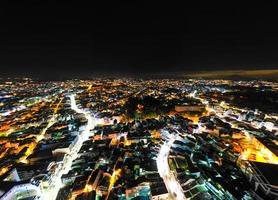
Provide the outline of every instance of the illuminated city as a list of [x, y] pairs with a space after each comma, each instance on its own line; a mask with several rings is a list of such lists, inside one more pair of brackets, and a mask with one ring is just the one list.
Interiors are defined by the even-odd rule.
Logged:
[[142, 1], [2, 1], [0, 8], [0, 200], [278, 200], [278, 13], [275, 1], [240, 1]]
[[[278, 83], [263, 81], [197, 80], [161, 79], [157, 80], [115, 79], [52, 81], [45, 82], [28, 79], [6, 80], [2, 79], [0, 87], [1, 95], [0, 120], [1, 166], [0, 199], [45, 199], [49, 200], [78, 199], [117, 199], [126, 200], [137, 199], [224, 199], [276, 199], [278, 195], [277, 173], [278, 161], [277, 152], [278, 118], [277, 107]], [[252, 99], [257, 99], [254, 104]]]

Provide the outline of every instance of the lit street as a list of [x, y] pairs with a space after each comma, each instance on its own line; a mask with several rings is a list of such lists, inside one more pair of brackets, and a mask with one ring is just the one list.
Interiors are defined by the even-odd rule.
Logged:
[[169, 193], [169, 198], [174, 199], [181, 200], [185, 199], [182, 189], [179, 183], [176, 179], [174, 174], [171, 171], [169, 167], [168, 160], [169, 152], [171, 147], [176, 139], [177, 135], [170, 135], [169, 140], [167, 141], [163, 144], [162, 145], [159, 151], [156, 162], [157, 162], [158, 171], [160, 175], [163, 179]]
[[83, 114], [84, 114], [87, 120], [87, 124], [85, 128], [80, 134], [77, 141], [76, 142], [71, 151], [70, 154], [66, 155], [65, 161], [63, 162], [62, 166], [60, 166], [58, 171], [51, 177], [51, 181], [49, 187], [42, 191], [42, 198], [45, 200], [55, 200], [58, 193], [59, 189], [63, 186], [61, 180], [61, 176], [69, 171], [73, 160], [75, 160], [83, 142], [87, 140], [91, 134], [90, 130], [94, 128], [95, 124], [94, 118], [92, 117], [90, 113], [86, 112], [83, 110], [78, 108], [76, 102], [75, 97], [73, 94], [69, 96], [70, 98], [71, 108], [78, 113]]

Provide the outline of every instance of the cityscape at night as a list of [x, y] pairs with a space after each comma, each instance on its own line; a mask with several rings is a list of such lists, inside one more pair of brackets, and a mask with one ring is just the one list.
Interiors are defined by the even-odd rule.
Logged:
[[44, 82], [27, 79], [1, 80], [0, 89], [1, 93], [0, 122], [0, 145], [1, 149], [0, 160], [0, 199], [47, 199], [51, 200], [76, 199], [151, 199], [156, 200], [169, 199], [276, 199], [278, 194], [277, 188], [278, 150], [277, 146], [278, 128], [278, 96], [278, 83], [265, 81], [195, 80], [161, 79], [157, 80], [129, 79], [106, 79], [55, 81]]
[[278, 11], [274, 1], [247, 2], [223, 1], [219, 2], [205, 1], [164, 1], [89, 1], [2, 1], [0, 8], [0, 200], [278, 200]]

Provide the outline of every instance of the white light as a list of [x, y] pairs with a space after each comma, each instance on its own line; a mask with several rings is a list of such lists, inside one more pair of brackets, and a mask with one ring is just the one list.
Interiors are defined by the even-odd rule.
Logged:
[[183, 191], [178, 181], [175, 177], [173, 173], [172, 173], [168, 164], [168, 157], [170, 149], [176, 139], [178, 135], [171, 135], [173, 134], [169, 135], [169, 140], [162, 145], [156, 160], [157, 164], [158, 171], [160, 175], [163, 179], [165, 184], [168, 191], [172, 196], [176, 196], [176, 199], [181, 200], [186, 199], [183, 193]]
[[49, 186], [42, 191], [44, 199], [51, 200], [55, 200], [59, 191], [62, 186], [63, 188], [63, 184], [61, 180], [62, 175], [68, 173], [71, 167], [73, 160], [75, 160], [79, 151], [81, 148], [83, 142], [89, 138], [90, 134], [90, 130], [94, 128], [95, 124], [95, 118], [92, 118], [91, 114], [77, 107], [75, 97], [74, 95], [70, 95], [71, 108], [77, 112], [77, 113], [84, 114], [87, 120], [87, 124], [85, 128], [80, 134], [81, 137], [78, 137], [78, 141], [76, 142], [74, 147], [72, 149], [71, 153], [64, 162], [63, 165], [59, 171], [55, 174], [54, 175]]

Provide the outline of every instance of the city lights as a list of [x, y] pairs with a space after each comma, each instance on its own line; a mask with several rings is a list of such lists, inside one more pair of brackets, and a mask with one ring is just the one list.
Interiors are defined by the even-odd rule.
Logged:
[[[262, 95], [257, 91], [261, 86], [272, 88], [273, 93], [278, 92], [278, 83], [255, 81], [245, 82], [214, 80], [178, 80], [164, 79], [160, 80], [108, 79], [99, 79], [95, 80], [73, 80], [61, 82], [51, 82], [44, 84], [30, 80], [19, 88], [20, 83], [11, 84], [1, 83], [0, 88], [8, 87], [12, 94], [7, 91], [0, 95], [7, 103], [1, 104], [0, 113], [9, 113], [9, 115], [1, 115], [0, 130], [0, 164], [1, 185], [7, 184], [0, 197], [1, 200], [14, 199], [18, 196], [25, 198], [33, 198], [45, 200], [83, 199], [126, 199], [141, 198], [158, 200], [165, 199], [181, 200], [186, 199], [225, 199], [229, 200], [246, 198], [253, 199], [260, 198], [271, 199], [276, 197], [275, 172], [278, 165], [277, 149], [278, 117], [276, 113], [258, 103], [253, 108], [249, 95], [255, 89], [257, 95]], [[238, 87], [246, 88], [240, 91], [233, 89]]]

